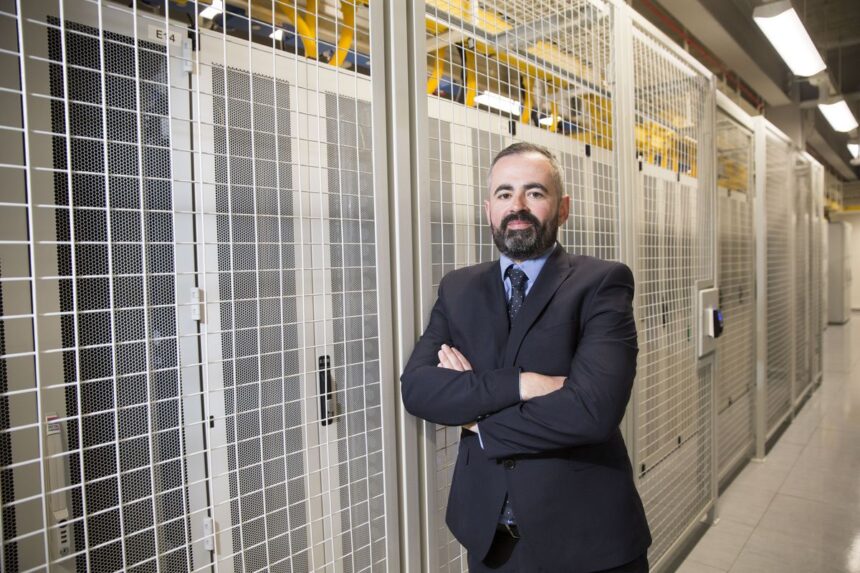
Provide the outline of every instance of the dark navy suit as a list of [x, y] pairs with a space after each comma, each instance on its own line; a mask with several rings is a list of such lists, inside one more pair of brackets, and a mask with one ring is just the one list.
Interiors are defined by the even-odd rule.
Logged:
[[[463, 430], [446, 515], [449, 528], [470, 553], [482, 558], [490, 549], [505, 496], [509, 494], [524, 545], [535, 560], [535, 570], [573, 573], [599, 571], [625, 564], [644, 554], [651, 540], [641, 501], [635, 488], [630, 463], [619, 428], [631, 391], [636, 369], [637, 344], [632, 305], [634, 286], [632, 274], [624, 264], [568, 254], [557, 246], [545, 264], [510, 328], [498, 260], [453, 271], [442, 279], [426, 331], [416, 345], [402, 376], [402, 397], [408, 412], [428, 421], [446, 425], [463, 425], [478, 420], [482, 445], [476, 434]], [[519, 397], [519, 371], [567, 377], [562, 390], [524, 402]], [[444, 342], [459, 349], [471, 363], [473, 371], [462, 372], [438, 367], [437, 351]]]

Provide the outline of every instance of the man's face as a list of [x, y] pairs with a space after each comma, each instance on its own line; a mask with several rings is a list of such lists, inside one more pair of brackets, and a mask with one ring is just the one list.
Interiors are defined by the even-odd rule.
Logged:
[[494, 241], [501, 253], [518, 262], [539, 256], [555, 243], [558, 227], [566, 221], [569, 214], [569, 196], [559, 197], [562, 190], [556, 189], [549, 160], [541, 154], [533, 152], [506, 156], [497, 162], [490, 173], [490, 197], [485, 203], [486, 214], [491, 227]]

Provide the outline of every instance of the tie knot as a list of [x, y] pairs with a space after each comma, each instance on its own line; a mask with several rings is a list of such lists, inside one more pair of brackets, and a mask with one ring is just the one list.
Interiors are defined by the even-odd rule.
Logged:
[[510, 280], [512, 288], [518, 290], [522, 291], [528, 279], [528, 277], [524, 271], [511, 265], [506, 269], [506, 275]]

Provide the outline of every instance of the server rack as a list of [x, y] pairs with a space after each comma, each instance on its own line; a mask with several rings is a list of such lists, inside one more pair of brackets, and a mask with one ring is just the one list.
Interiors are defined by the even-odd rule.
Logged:
[[794, 209], [793, 153], [790, 140], [764, 118], [759, 118], [756, 132], [757, 238], [762, 247], [757, 261], [757, 283], [762, 287], [757, 316], [759, 324], [767, 326], [759, 331], [759, 366], [757, 374], [757, 419], [757, 457], [764, 457], [766, 443], [789, 419], [793, 406], [792, 399], [795, 382], [795, 362], [792, 355], [795, 348], [794, 314], [791, 310], [795, 291], [793, 223]]
[[[209, 4], [167, 2], [153, 9], [113, 1], [8, 3], [0, 17], [15, 34], [4, 36], [4, 93], [18, 118], [3, 124], [4, 169], [13, 189], [0, 209], [4, 223], [16, 221], [0, 245], [4, 334], [14, 327], [17, 342], [2, 347], [3, 467], [2, 570], [272, 571], [383, 571], [399, 561], [394, 451], [394, 389], [382, 381], [393, 369], [386, 200], [385, 92], [372, 84], [366, 55], [359, 58], [358, 46], [383, 47], [382, 8], [334, 3], [314, 13], [310, 4], [283, 14], [255, 5], [205, 16]], [[315, 19], [315, 33], [334, 8], [331, 25], [356, 44], [340, 43], [330, 58], [309, 59], [312, 38], [295, 34], [295, 18]], [[372, 73], [385, 77], [381, 56]]]
[[720, 286], [720, 304], [725, 320], [725, 331], [718, 341], [717, 396], [719, 471], [720, 484], [724, 485], [751, 456], [754, 444], [754, 408], [756, 365], [756, 307], [754, 207], [755, 202], [754, 169], [754, 127], [752, 119], [725, 96], [718, 94], [717, 129], [717, 179], [719, 234], [718, 259], [718, 282]]

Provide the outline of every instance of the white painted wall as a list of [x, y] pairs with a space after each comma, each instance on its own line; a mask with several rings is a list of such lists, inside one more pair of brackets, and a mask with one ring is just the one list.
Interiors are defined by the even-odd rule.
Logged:
[[853, 226], [851, 253], [852, 260], [851, 265], [852, 281], [851, 304], [852, 309], [856, 310], [860, 310], [860, 212], [854, 212], [850, 213], [843, 213], [833, 216], [833, 220], [839, 220], [849, 222]]

